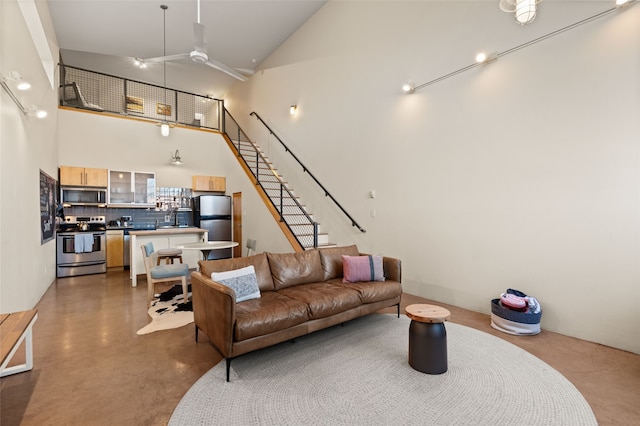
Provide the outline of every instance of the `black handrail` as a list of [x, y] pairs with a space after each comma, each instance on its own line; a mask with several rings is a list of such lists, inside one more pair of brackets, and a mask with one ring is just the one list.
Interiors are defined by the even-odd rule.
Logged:
[[284, 148], [286, 152], [290, 154], [302, 168], [304, 172], [308, 173], [309, 175], [323, 191], [326, 197], [329, 197], [348, 218], [351, 222], [352, 226], [358, 228], [361, 232], [365, 233], [367, 231], [359, 225], [351, 216], [341, 205], [328, 191], [308, 169], [298, 158], [287, 146], [274, 132], [254, 110], [250, 115], [255, 116], [268, 130], [280, 143]]

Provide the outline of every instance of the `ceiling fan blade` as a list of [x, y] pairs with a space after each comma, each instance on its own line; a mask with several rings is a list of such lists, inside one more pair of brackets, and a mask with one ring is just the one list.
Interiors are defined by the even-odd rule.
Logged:
[[206, 33], [204, 25], [196, 22], [193, 24], [194, 32], [194, 42], [195, 50], [206, 54]]
[[144, 59], [144, 62], [149, 63], [153, 63], [169, 61], [173, 61], [182, 59], [189, 58], [189, 54], [188, 53], [184, 53], [182, 54], [178, 54], [160, 57], [156, 57], [152, 58]]
[[209, 58], [205, 64], [213, 68], [223, 72], [239, 80], [243, 81], [247, 81], [247, 78], [239, 72], [225, 65], [220, 62], [213, 59]]
[[255, 74], [255, 70], [248, 69], [244, 68], [238, 68], [234, 69], [246, 75], [251, 76]]

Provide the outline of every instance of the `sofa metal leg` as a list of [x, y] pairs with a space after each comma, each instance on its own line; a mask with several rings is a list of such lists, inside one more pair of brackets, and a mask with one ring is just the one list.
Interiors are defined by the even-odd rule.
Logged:
[[232, 359], [233, 358], [226, 358], [226, 382], [229, 382], [230, 380], [230, 367]]
[[400, 303], [399, 303], [395, 306], [397, 306], [397, 316], [399, 319], [400, 315]]
[[198, 330], [199, 332], [197, 325], [195, 325], [195, 342], [198, 342]]

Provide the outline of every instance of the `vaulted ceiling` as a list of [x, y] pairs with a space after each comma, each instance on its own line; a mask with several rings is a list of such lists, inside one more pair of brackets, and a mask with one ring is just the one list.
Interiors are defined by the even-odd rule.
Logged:
[[[94, 0], [49, 0], [49, 7], [61, 53], [63, 63], [91, 70], [159, 85], [163, 84], [163, 62], [150, 63], [145, 70], [135, 66], [134, 58], [150, 58], [164, 56], [164, 26], [162, 5], [166, 5], [166, 55], [172, 55], [191, 52], [194, 48], [193, 24], [198, 18], [198, 0]], [[257, 71], [259, 64], [325, 4], [327, 0], [301, 0], [291, 1], [263, 0], [200, 0], [200, 21], [206, 29], [207, 50], [208, 56], [230, 67]], [[193, 93], [223, 97], [230, 86], [240, 81], [208, 66], [185, 59], [166, 62], [166, 86]]]

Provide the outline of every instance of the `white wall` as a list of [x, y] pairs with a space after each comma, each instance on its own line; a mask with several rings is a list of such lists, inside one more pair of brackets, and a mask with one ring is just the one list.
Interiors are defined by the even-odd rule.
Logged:
[[[253, 184], [246, 176], [232, 152], [220, 134], [176, 127], [171, 129], [169, 137], [161, 137], [159, 128], [153, 123], [112, 117], [98, 113], [88, 113], [75, 110], [59, 110], [59, 153], [60, 165], [91, 167], [135, 171], [156, 172], [157, 187], [192, 187], [192, 175], [203, 175], [224, 176], [227, 180], [227, 194], [243, 192], [243, 240], [250, 238], [257, 240], [257, 251], [290, 251], [290, 247], [258, 195]], [[170, 164], [171, 158], [177, 148], [180, 152], [184, 165], [178, 166]]]
[[[25, 116], [4, 90], [0, 90], [0, 312], [5, 313], [33, 308], [55, 278], [55, 239], [41, 245], [39, 190], [39, 174], [41, 170], [53, 177], [57, 177], [56, 92], [52, 89], [17, 3], [15, 0], [0, 1], [0, 74], [8, 77], [12, 71], [16, 71], [33, 86], [28, 92], [15, 92], [26, 108], [36, 105], [50, 113], [46, 119], [40, 120], [33, 116]], [[46, 2], [38, 5], [53, 56], [57, 57], [57, 47], [48, 12]]]
[[[490, 301], [511, 286], [539, 298], [544, 308], [542, 328], [640, 353], [639, 312], [636, 302], [640, 297], [640, 8], [637, 4], [479, 67], [420, 90], [412, 95], [403, 95], [399, 87], [408, 80], [421, 84], [471, 64], [477, 50], [504, 51], [612, 7], [612, 2], [542, 2], [535, 23], [520, 27], [493, 2], [334, 2], [329, 2], [261, 65], [261, 69], [249, 82], [236, 85], [225, 101], [248, 134], [274, 157], [280, 157], [273, 141], [248, 114], [255, 109], [368, 231], [364, 235], [352, 229], [339, 214], [319, 202], [314, 192], [283, 171], [305, 203], [309, 192], [317, 218], [336, 243], [358, 242], [360, 250], [400, 257], [403, 261], [403, 284], [406, 292], [482, 312], [489, 312]], [[288, 116], [288, 106], [296, 102], [301, 109], [296, 117]], [[376, 199], [366, 197], [371, 188], [377, 191]], [[287, 167], [275, 160], [279, 169]]]

